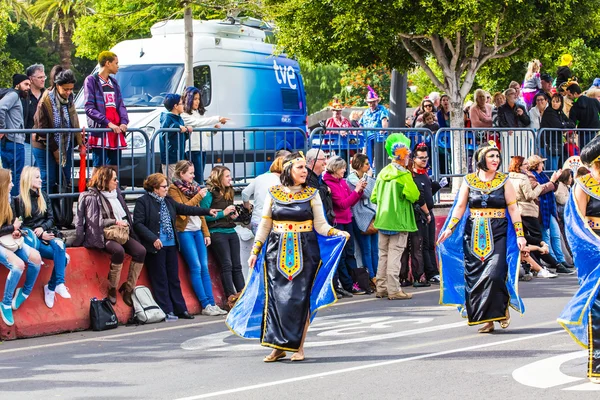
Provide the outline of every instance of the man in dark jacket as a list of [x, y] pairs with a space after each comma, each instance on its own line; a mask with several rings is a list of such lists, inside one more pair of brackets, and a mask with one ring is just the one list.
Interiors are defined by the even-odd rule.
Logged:
[[[592, 98], [582, 95], [582, 91], [579, 85], [571, 82], [567, 87], [565, 91], [567, 97], [573, 101], [573, 105], [570, 110], [569, 117], [575, 124], [577, 128], [584, 129], [600, 129], [600, 103], [596, 98]], [[589, 131], [587, 132], [579, 132], [579, 147], [581, 148], [591, 140], [591, 138], [595, 136], [596, 132]]]
[[326, 183], [322, 180], [322, 175], [325, 170], [326, 162], [327, 159], [325, 153], [320, 149], [310, 149], [306, 155], [306, 161], [309, 174], [306, 182], [308, 186], [319, 190], [320, 196], [325, 209], [325, 215], [328, 221], [328, 223], [333, 224], [335, 216], [330, 192], [329, 188]]
[[498, 127], [509, 128], [529, 127], [531, 121], [525, 107], [524, 107], [516, 102], [517, 98], [517, 92], [511, 88], [505, 91], [506, 103], [498, 108]]

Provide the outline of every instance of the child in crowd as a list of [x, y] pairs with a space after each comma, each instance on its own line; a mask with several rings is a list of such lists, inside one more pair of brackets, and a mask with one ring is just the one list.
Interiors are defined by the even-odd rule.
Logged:
[[174, 175], [176, 163], [184, 158], [185, 152], [185, 143], [188, 139], [192, 131], [192, 127], [186, 126], [181, 115], [184, 110], [181, 96], [176, 94], [167, 94], [163, 103], [168, 112], [163, 112], [160, 117], [161, 128], [177, 128], [180, 132], [165, 132], [160, 134], [160, 153], [162, 169], [163, 174], [167, 176], [168, 181], [170, 184]]
[[567, 142], [563, 145], [564, 149], [564, 154], [568, 154], [568, 157], [575, 156], [579, 156], [580, 152], [579, 146], [576, 143], [575, 133], [573, 132], [568, 132], [567, 135]]
[[435, 115], [431, 112], [428, 111], [423, 114], [423, 122], [421, 123], [417, 123], [416, 127], [419, 128], [426, 128], [430, 130], [435, 134], [439, 129], [439, 125], [435, 120]]

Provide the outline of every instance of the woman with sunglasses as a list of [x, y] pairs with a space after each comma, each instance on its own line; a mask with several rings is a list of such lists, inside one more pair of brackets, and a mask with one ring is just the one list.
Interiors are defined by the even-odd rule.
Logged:
[[423, 121], [423, 116], [425, 112], [430, 112], [434, 114], [435, 116], [435, 109], [434, 105], [432, 101], [428, 99], [424, 99], [421, 103], [419, 107], [415, 112], [415, 113], [412, 125], [414, 127], [416, 127], [417, 123], [422, 123]]

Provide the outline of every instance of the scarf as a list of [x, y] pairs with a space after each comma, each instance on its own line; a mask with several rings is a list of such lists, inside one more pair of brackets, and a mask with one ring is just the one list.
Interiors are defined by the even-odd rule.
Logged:
[[196, 181], [192, 181], [191, 183], [185, 182], [181, 180], [173, 180], [173, 184], [189, 199], [190, 199], [197, 195], [200, 190], [201, 189], [199, 185]]
[[[53, 123], [55, 129], [66, 128], [71, 128], [72, 126], [68, 110], [69, 99], [63, 99], [55, 90], [51, 90], [48, 95], [53, 111]], [[60, 158], [59, 162], [62, 167], [66, 166], [67, 156], [67, 152], [70, 146], [72, 135], [69, 131], [68, 133], [62, 132], [64, 133], [56, 133], [52, 134], [52, 138], [56, 143], [59, 149]]]
[[414, 171], [415, 173], [421, 175], [428, 175], [428, 169], [426, 168], [423, 169], [416, 167], [415, 166]]
[[[544, 229], [550, 229], [551, 216], [557, 217], [556, 201], [555, 196], [553, 190], [547, 193], [540, 196], [539, 197], [540, 214], [542, 218], [542, 225]], [[538, 173], [534, 171], [531, 171], [534, 176], [535, 176], [538, 183], [543, 184], [551, 182], [545, 173]]]
[[108, 201], [112, 209], [114, 216], [117, 221], [122, 221], [126, 219], [126, 213], [118, 198], [117, 190], [113, 190], [112, 192], [104, 191], [100, 192]]
[[160, 233], [166, 235], [169, 240], [174, 239], [174, 235], [171, 218], [166, 204], [165, 198], [159, 196], [153, 192], [148, 192], [149, 195], [157, 201], [160, 205]]

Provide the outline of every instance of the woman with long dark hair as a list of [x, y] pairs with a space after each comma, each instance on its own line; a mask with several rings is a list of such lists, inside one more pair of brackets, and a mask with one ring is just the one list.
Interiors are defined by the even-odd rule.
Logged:
[[519, 252], [524, 250], [526, 245], [521, 218], [516, 202], [515, 189], [508, 182], [508, 176], [498, 171], [501, 164], [501, 156], [495, 142], [491, 141], [480, 146], [475, 154], [476, 172], [466, 175], [454, 204], [438, 240], [440, 262], [442, 266], [441, 304], [458, 305], [467, 317], [469, 325], [484, 324], [477, 332], [482, 333], [491, 333], [494, 329], [494, 321], [498, 321], [502, 328], [508, 328], [510, 321], [509, 305], [523, 314], [524, 307], [517, 290], [519, 263]]
[[[333, 273], [348, 234], [333, 228], [326, 221], [321, 201], [317, 190], [306, 186], [308, 172], [303, 154], [295, 152], [285, 158], [281, 178], [281, 184], [270, 188], [261, 222], [256, 235], [253, 250], [248, 262], [252, 271], [248, 285], [227, 319], [228, 326], [240, 336], [251, 338], [260, 338], [262, 345], [273, 349], [270, 355], [264, 358], [264, 362], [273, 362], [286, 357], [285, 351], [293, 351], [292, 361], [304, 361], [303, 345], [310, 322], [318, 310], [336, 301], [332, 285]], [[318, 236], [339, 236], [334, 238], [324, 238]]]

